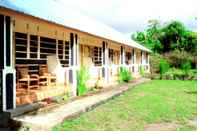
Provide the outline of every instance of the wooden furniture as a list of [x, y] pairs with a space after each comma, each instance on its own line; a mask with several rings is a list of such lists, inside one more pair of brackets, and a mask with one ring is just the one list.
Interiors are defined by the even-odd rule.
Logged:
[[45, 86], [56, 85], [56, 76], [55, 76], [48, 72], [47, 66], [46, 65], [42, 65], [40, 66], [39, 67], [39, 85], [41, 86]]
[[28, 93], [30, 89], [35, 88], [39, 88], [39, 76], [36, 74], [31, 74], [30, 76], [28, 66], [24, 65], [20, 65], [22, 66], [18, 66], [17, 69], [18, 75], [17, 82], [18, 84], [16, 85], [20, 86], [17, 88], [27, 88]]

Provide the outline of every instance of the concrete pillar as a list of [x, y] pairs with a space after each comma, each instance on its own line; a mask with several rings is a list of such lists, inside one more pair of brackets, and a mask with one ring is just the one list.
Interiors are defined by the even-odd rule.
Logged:
[[0, 62], [0, 90], [1, 96], [0, 101], [1, 99], [0, 106], [0, 111], [5, 111], [9, 109], [12, 109], [16, 107], [16, 85], [15, 80], [16, 74], [14, 66], [13, 49], [12, 34], [13, 34], [11, 17], [7, 16], [0, 15]]
[[147, 52], [148, 59], [147, 57], [148, 61], [147, 59], [148, 69], [147, 71], [150, 72], [150, 65], [149, 58], [150, 60], [149, 55], [149, 53]]
[[78, 45], [79, 47], [78, 43], [79, 45], [78, 40], [78, 35], [73, 33], [71, 33], [70, 36], [70, 59], [71, 57], [70, 62], [70, 64], [69, 64], [71, 68], [69, 71], [69, 81], [71, 85], [72, 96], [76, 96], [77, 94], [77, 72], [78, 58], [78, 54], [79, 50]]
[[125, 57], [126, 53], [125, 55], [125, 50], [124, 46], [121, 46], [121, 66], [125, 66]]
[[108, 43], [104, 41], [103, 40], [102, 47], [102, 52], [103, 62], [102, 63], [103, 67], [102, 72], [104, 80], [106, 84], [109, 82], [109, 55], [108, 57], [109, 53]]
[[137, 68], [136, 63], [137, 65], [136, 56], [136, 51], [137, 50], [133, 49], [133, 55], [134, 59], [133, 57], [134, 61], [134, 66], [135, 64], [134, 69], [135, 74], [137, 72]]

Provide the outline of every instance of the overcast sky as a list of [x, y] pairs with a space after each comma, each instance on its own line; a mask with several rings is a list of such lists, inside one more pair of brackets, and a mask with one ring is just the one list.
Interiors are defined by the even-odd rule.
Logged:
[[192, 29], [197, 29], [197, 20], [195, 19], [195, 15], [197, 18], [197, 0], [56, 0], [56, 1], [64, 3], [65, 5], [70, 7], [76, 10], [78, 10], [82, 13], [107, 24], [113, 27], [119, 31], [126, 34], [133, 32], [140, 31], [144, 30], [148, 24], [148, 20], [153, 19], [157, 19], [163, 22], [164, 22], [172, 20], [179, 20], [185, 23], [187, 27], [188, 27]]

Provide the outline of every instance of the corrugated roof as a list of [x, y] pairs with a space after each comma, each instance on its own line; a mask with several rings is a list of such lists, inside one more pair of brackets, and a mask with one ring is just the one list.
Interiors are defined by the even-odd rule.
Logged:
[[112, 28], [108, 26], [107, 25], [92, 19], [72, 9], [65, 5], [60, 4], [59, 2], [55, 2], [54, 0], [0, 0], [0, 6], [19, 12], [36, 17], [52, 22], [63, 25], [64, 26], [76, 29], [95, 35], [101, 37], [122, 43], [126, 45], [141, 49], [145, 51], [151, 52], [150, 51], [150, 50], [132, 40], [128, 40], [123, 34]]

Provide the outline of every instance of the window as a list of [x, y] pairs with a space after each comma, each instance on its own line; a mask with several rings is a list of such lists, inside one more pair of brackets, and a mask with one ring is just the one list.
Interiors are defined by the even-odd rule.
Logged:
[[125, 61], [125, 62], [127, 65], [131, 64], [131, 52], [126, 52]]
[[15, 35], [15, 42], [16, 46], [15, 44], [16, 55], [15, 53], [16, 57], [16, 60], [20, 59], [24, 59], [27, 58], [27, 34], [21, 33], [16, 32]]
[[114, 53], [115, 53], [113, 49], [109, 49], [109, 58], [110, 64], [113, 64], [114, 62]]
[[93, 61], [96, 67], [97, 66], [101, 66], [102, 64], [102, 48], [100, 47], [94, 47], [94, 52], [93, 50], [94, 56]]
[[56, 54], [56, 40], [54, 39], [44, 37], [40, 37], [40, 58], [44, 60], [48, 59], [47, 58], [47, 55], [54, 54]]
[[69, 65], [69, 42], [67, 41], [63, 42], [63, 40], [59, 40], [58, 43], [58, 56], [60, 61], [62, 65], [63, 66], [68, 67]]
[[38, 36], [32, 35], [30, 35], [30, 58], [37, 58], [38, 44]]

